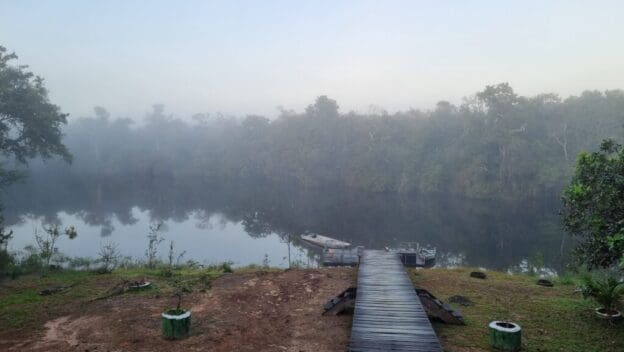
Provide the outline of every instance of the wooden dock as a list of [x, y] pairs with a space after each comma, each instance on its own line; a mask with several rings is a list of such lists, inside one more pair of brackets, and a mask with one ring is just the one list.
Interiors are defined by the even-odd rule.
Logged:
[[442, 352], [442, 349], [412, 283], [408, 277], [397, 253], [377, 250], [364, 250], [361, 258], [357, 282], [357, 293], [349, 351], [356, 352], [405, 351], [430, 352]]
[[363, 249], [364, 248], [358, 247], [357, 248], [345, 249], [324, 249], [321, 255], [321, 264], [324, 266], [355, 266], [359, 263], [359, 259]]

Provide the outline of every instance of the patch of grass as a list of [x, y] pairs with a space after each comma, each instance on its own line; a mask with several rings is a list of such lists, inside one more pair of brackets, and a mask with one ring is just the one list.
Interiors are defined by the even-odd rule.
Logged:
[[26, 290], [24, 291], [4, 296], [0, 299], [0, 320], [1, 324], [13, 328], [18, 328], [24, 326], [31, 316], [31, 312], [37, 307], [42, 298], [35, 290]]
[[[123, 294], [154, 296], [162, 294], [170, 295], [178, 289], [188, 292], [195, 290], [204, 291], [210, 288], [212, 282], [224, 273], [224, 268], [220, 266], [203, 269], [198, 267], [190, 268], [176, 268], [171, 270], [171, 275], [162, 275], [162, 268], [151, 269], [138, 267], [119, 269], [107, 274], [85, 271], [64, 270], [49, 272], [45, 278], [38, 275], [25, 275], [13, 280], [5, 280], [0, 287], [0, 332], [18, 328], [23, 331], [42, 329], [44, 322], [53, 317], [71, 313], [71, 307], [104, 296], [113, 288], [124, 282], [139, 279], [144, 279], [153, 283], [149, 289], [130, 291]], [[70, 287], [60, 292], [47, 296], [40, 296], [39, 291], [52, 286]]]
[[42, 297], [36, 292], [32, 290], [28, 290], [23, 292], [10, 295], [0, 300], [0, 309], [4, 309], [8, 307], [16, 305], [27, 304], [41, 301]]
[[434, 324], [434, 328], [447, 351], [490, 351], [487, 340], [487, 324], [493, 320], [511, 320], [521, 325], [523, 337], [523, 351], [610, 352], [621, 351], [621, 343], [624, 339], [624, 327], [622, 323], [613, 324], [595, 317], [593, 313], [595, 305], [592, 301], [584, 300], [572, 284], [561, 284], [555, 280], [555, 287], [543, 287], [535, 284], [536, 278], [531, 276], [488, 271], [486, 280], [469, 278], [470, 268], [449, 269], [410, 270], [410, 275], [417, 286], [428, 290], [442, 300], [446, 302], [451, 295], [464, 295], [474, 302], [474, 306], [456, 307], [461, 310], [466, 322], [465, 326]]
[[577, 286], [581, 284], [582, 280], [580, 275], [567, 272], [558, 276], [551, 281], [555, 282], [556, 284], [563, 285], [573, 285]]

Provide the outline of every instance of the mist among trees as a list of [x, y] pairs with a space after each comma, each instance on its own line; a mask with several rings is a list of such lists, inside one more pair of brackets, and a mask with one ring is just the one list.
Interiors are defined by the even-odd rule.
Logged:
[[557, 197], [572, 175], [576, 154], [596, 149], [605, 137], [621, 141], [624, 118], [624, 92], [617, 90], [601, 92], [591, 91], [564, 99], [550, 93], [527, 97], [517, 95], [507, 83], [485, 87], [458, 107], [443, 100], [431, 111], [408, 110], [391, 114], [384, 111], [369, 113], [341, 112], [337, 102], [325, 96], [320, 96], [302, 112], [283, 110], [277, 119], [270, 120], [261, 116], [231, 117], [222, 115], [198, 114], [189, 118], [176, 117], [157, 104], [140, 124], [129, 118], [113, 118], [103, 107], [95, 107], [93, 116], [77, 119], [66, 125], [64, 143], [74, 156], [72, 165], [59, 161], [33, 161], [29, 168], [30, 176], [20, 188], [43, 187], [49, 185], [89, 190], [96, 193], [122, 189], [147, 192], [154, 189], [177, 188], [191, 184], [204, 190], [241, 186], [295, 187], [306, 190], [331, 190], [338, 187], [355, 191], [396, 194], [440, 194], [479, 199], [523, 199]]

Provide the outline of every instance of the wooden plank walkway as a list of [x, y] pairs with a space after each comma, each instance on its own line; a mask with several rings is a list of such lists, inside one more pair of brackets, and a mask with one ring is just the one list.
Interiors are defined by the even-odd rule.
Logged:
[[377, 250], [365, 250], [360, 261], [357, 283], [357, 292], [349, 351], [356, 352], [405, 351], [430, 352], [442, 352], [440, 345], [412, 283], [408, 277], [397, 253]]

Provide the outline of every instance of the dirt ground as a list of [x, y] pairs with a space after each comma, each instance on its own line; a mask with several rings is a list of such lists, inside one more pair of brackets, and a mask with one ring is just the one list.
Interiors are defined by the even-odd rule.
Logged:
[[355, 283], [355, 270], [350, 268], [326, 268], [322, 269], [297, 270], [227, 274], [214, 281], [210, 290], [190, 293], [183, 299], [192, 311], [192, 330], [190, 338], [178, 341], [166, 341], [161, 336], [159, 317], [164, 307], [174, 305], [172, 298], [146, 295], [123, 295], [103, 300], [80, 304], [75, 307], [67, 307], [67, 311], [72, 313], [49, 320], [44, 324], [45, 329], [32, 335], [14, 336], [14, 340], [4, 339], [0, 343], [0, 349], [10, 351], [78, 351], [82, 352], [145, 351], [325, 351], [345, 351], [349, 335], [351, 316], [321, 316], [323, 305], [330, 298]]

